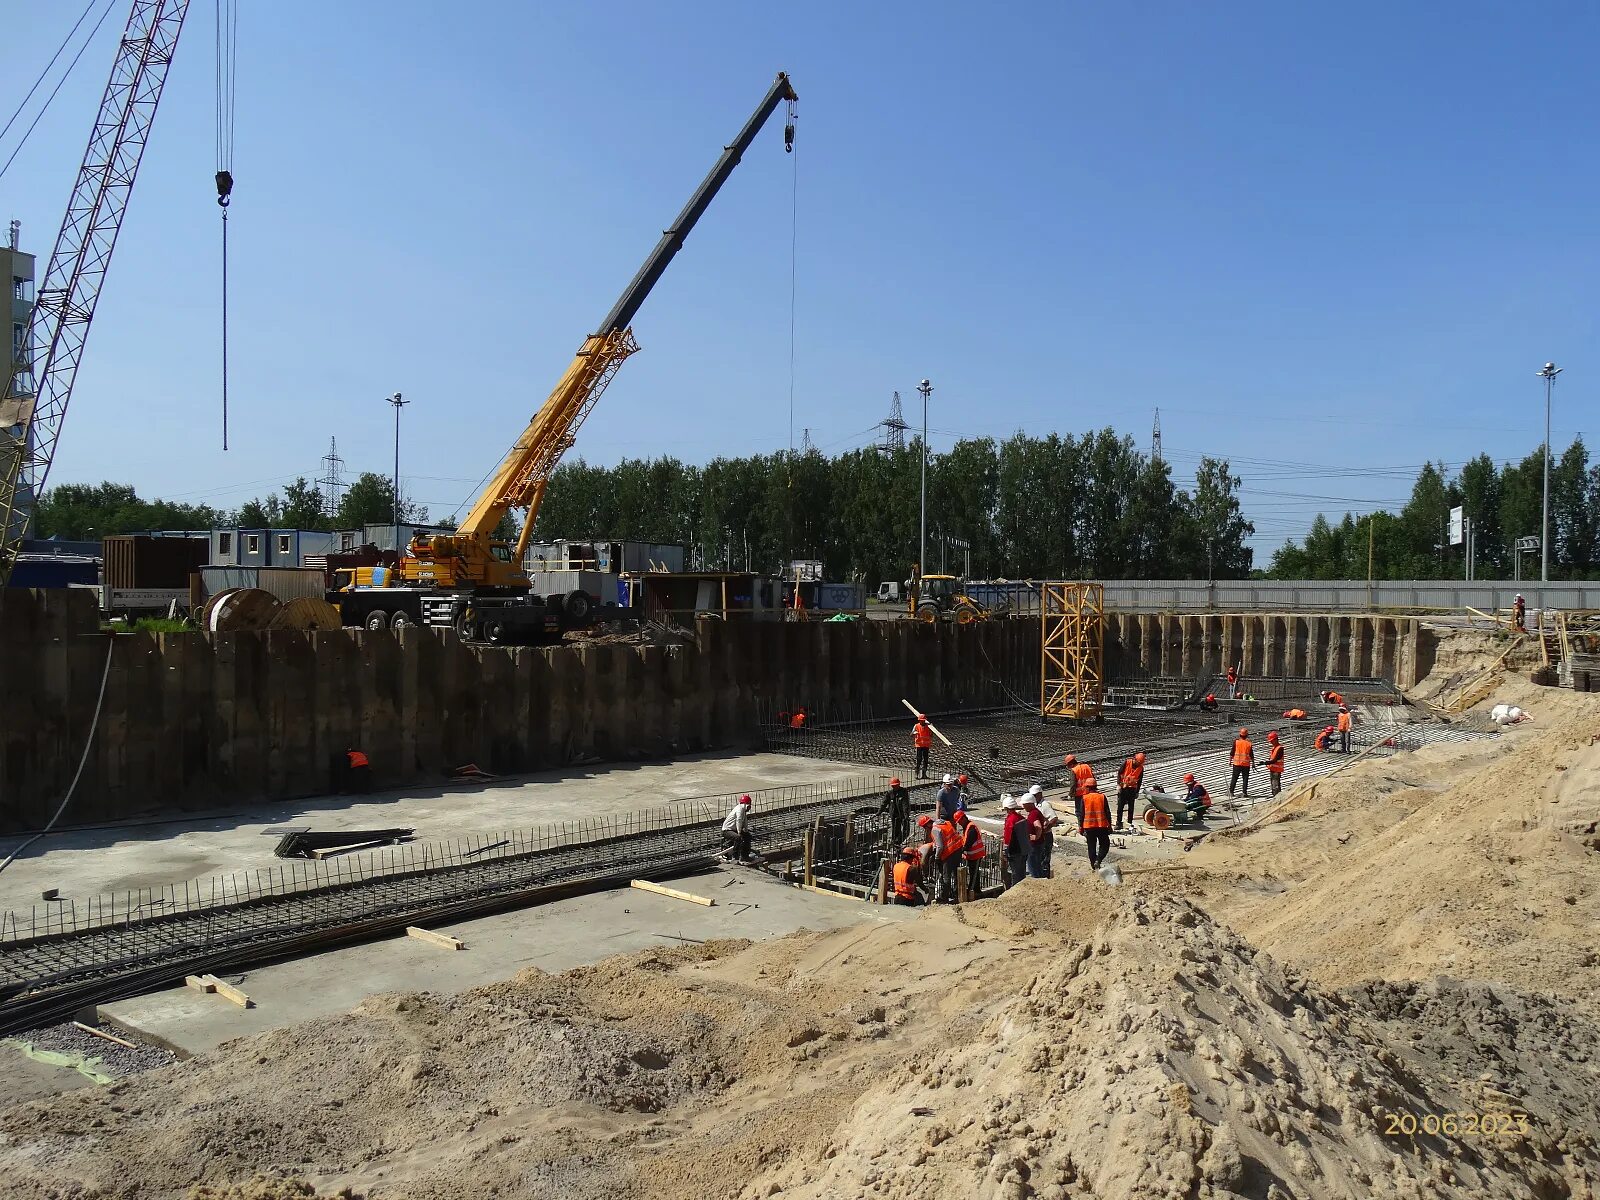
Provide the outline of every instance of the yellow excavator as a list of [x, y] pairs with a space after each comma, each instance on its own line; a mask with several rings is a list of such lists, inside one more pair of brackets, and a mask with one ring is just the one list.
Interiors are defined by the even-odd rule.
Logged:
[[[779, 73], [763, 100], [690, 199], [598, 329], [585, 340], [563, 376], [504, 459], [460, 526], [452, 534], [415, 535], [383, 589], [397, 606], [389, 616], [390, 624], [404, 624], [402, 609], [415, 609], [423, 623], [451, 626], [463, 640], [497, 643], [534, 643], [558, 640], [563, 629], [585, 627], [594, 615], [597, 599], [580, 590], [561, 596], [534, 596], [523, 564], [526, 547], [551, 475], [582, 423], [625, 360], [639, 349], [630, 326], [633, 318], [697, 222], [778, 106], [786, 103], [785, 150], [793, 151], [795, 94], [786, 73]], [[382, 626], [380, 599], [357, 581], [338, 592], [368, 615], [360, 622], [373, 629]], [[492, 535], [509, 511], [526, 510], [515, 546]]]
[[914, 565], [908, 585], [909, 616], [919, 621], [931, 624], [946, 620], [965, 625], [989, 619], [993, 614], [989, 608], [967, 594], [965, 582], [961, 577], [947, 574], [920, 574]]

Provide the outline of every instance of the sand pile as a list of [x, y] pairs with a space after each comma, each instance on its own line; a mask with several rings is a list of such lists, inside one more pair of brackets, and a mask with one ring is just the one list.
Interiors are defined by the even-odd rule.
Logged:
[[[1545, 1003], [1456, 983], [1335, 995], [1306, 982], [1177, 897], [1137, 893], [1122, 900], [1089, 942], [1065, 948], [977, 1034], [902, 1070], [859, 1102], [821, 1163], [794, 1163], [744, 1194], [814, 1195], [1053, 1197], [1280, 1196], [1566, 1195], [1600, 1180], [1584, 1174], [1600, 1124], [1600, 1030]], [[1389, 1136], [1389, 1114], [1504, 1111], [1527, 1111], [1529, 1133], [1486, 1140]], [[1559, 1048], [1583, 1067], [1554, 1084], [1542, 1057]], [[1514, 1091], [1510, 1101], [1483, 1081]], [[1433, 1030], [1413, 1042], [1412, 1029]]]

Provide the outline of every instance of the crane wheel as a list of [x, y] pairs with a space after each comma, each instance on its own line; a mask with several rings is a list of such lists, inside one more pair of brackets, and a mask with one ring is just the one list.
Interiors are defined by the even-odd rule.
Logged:
[[376, 610], [369, 613], [365, 620], [364, 625], [367, 630], [374, 632], [383, 631], [389, 627], [389, 614], [381, 610]]
[[573, 627], [582, 627], [588, 625], [593, 609], [593, 601], [589, 594], [580, 589], [576, 589], [566, 595], [563, 606], [566, 622]]
[[476, 628], [469, 611], [462, 611], [455, 616], [453, 626], [458, 639], [463, 642], [470, 642], [475, 640]]
[[1171, 815], [1161, 810], [1152, 808], [1148, 810], [1144, 815], [1145, 822], [1149, 827], [1160, 830], [1170, 829], [1173, 820]]
[[505, 644], [509, 641], [507, 628], [503, 620], [495, 619], [484, 623], [484, 639], [492, 644], [499, 645]]
[[918, 605], [915, 611], [915, 619], [920, 622], [928, 624], [936, 624], [940, 618], [940, 612], [938, 606], [931, 602]]

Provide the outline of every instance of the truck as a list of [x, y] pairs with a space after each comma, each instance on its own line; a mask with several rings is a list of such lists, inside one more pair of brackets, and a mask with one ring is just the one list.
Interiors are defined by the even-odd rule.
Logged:
[[[586, 626], [605, 607], [582, 589], [563, 595], [536, 595], [524, 567], [527, 547], [549, 480], [583, 422], [626, 359], [638, 350], [630, 323], [702, 215], [780, 104], [788, 105], [783, 139], [786, 152], [793, 150], [795, 92], [786, 74], [780, 72], [753, 114], [719, 158], [596, 331], [586, 337], [559, 382], [492, 475], [463, 522], [451, 533], [414, 534], [393, 572], [361, 567], [331, 593], [348, 623], [357, 616], [369, 630], [416, 622], [453, 628], [462, 640], [495, 643], [544, 643], [558, 640], [564, 629]], [[516, 543], [493, 536], [503, 519], [519, 508], [524, 513]]]
[[882, 603], [898, 603], [903, 597], [903, 586], [900, 582], [892, 581], [885, 581], [880, 583], [878, 590], [875, 594], [875, 598]]

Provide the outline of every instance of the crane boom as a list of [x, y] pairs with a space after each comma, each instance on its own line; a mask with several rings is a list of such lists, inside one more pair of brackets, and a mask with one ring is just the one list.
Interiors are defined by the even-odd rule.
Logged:
[[47, 478], [97, 302], [189, 5], [189, 0], [134, 0], [65, 216], [43, 280], [38, 287], [22, 353], [12, 367], [0, 407], [0, 588], [6, 584]]
[[[456, 533], [413, 543], [412, 552], [421, 562], [403, 567], [406, 577], [424, 579], [443, 587], [469, 583], [492, 586], [515, 586], [524, 550], [551, 475], [564, 452], [573, 444], [577, 430], [624, 361], [638, 349], [629, 324], [699, 220], [779, 104], [798, 100], [786, 74], [780, 72], [765, 97], [723, 153], [595, 332], [586, 337], [575, 358], [484, 489]], [[514, 558], [508, 561], [493, 554], [490, 539], [505, 514], [518, 506], [528, 510]], [[786, 130], [786, 147], [792, 143], [792, 124]]]

